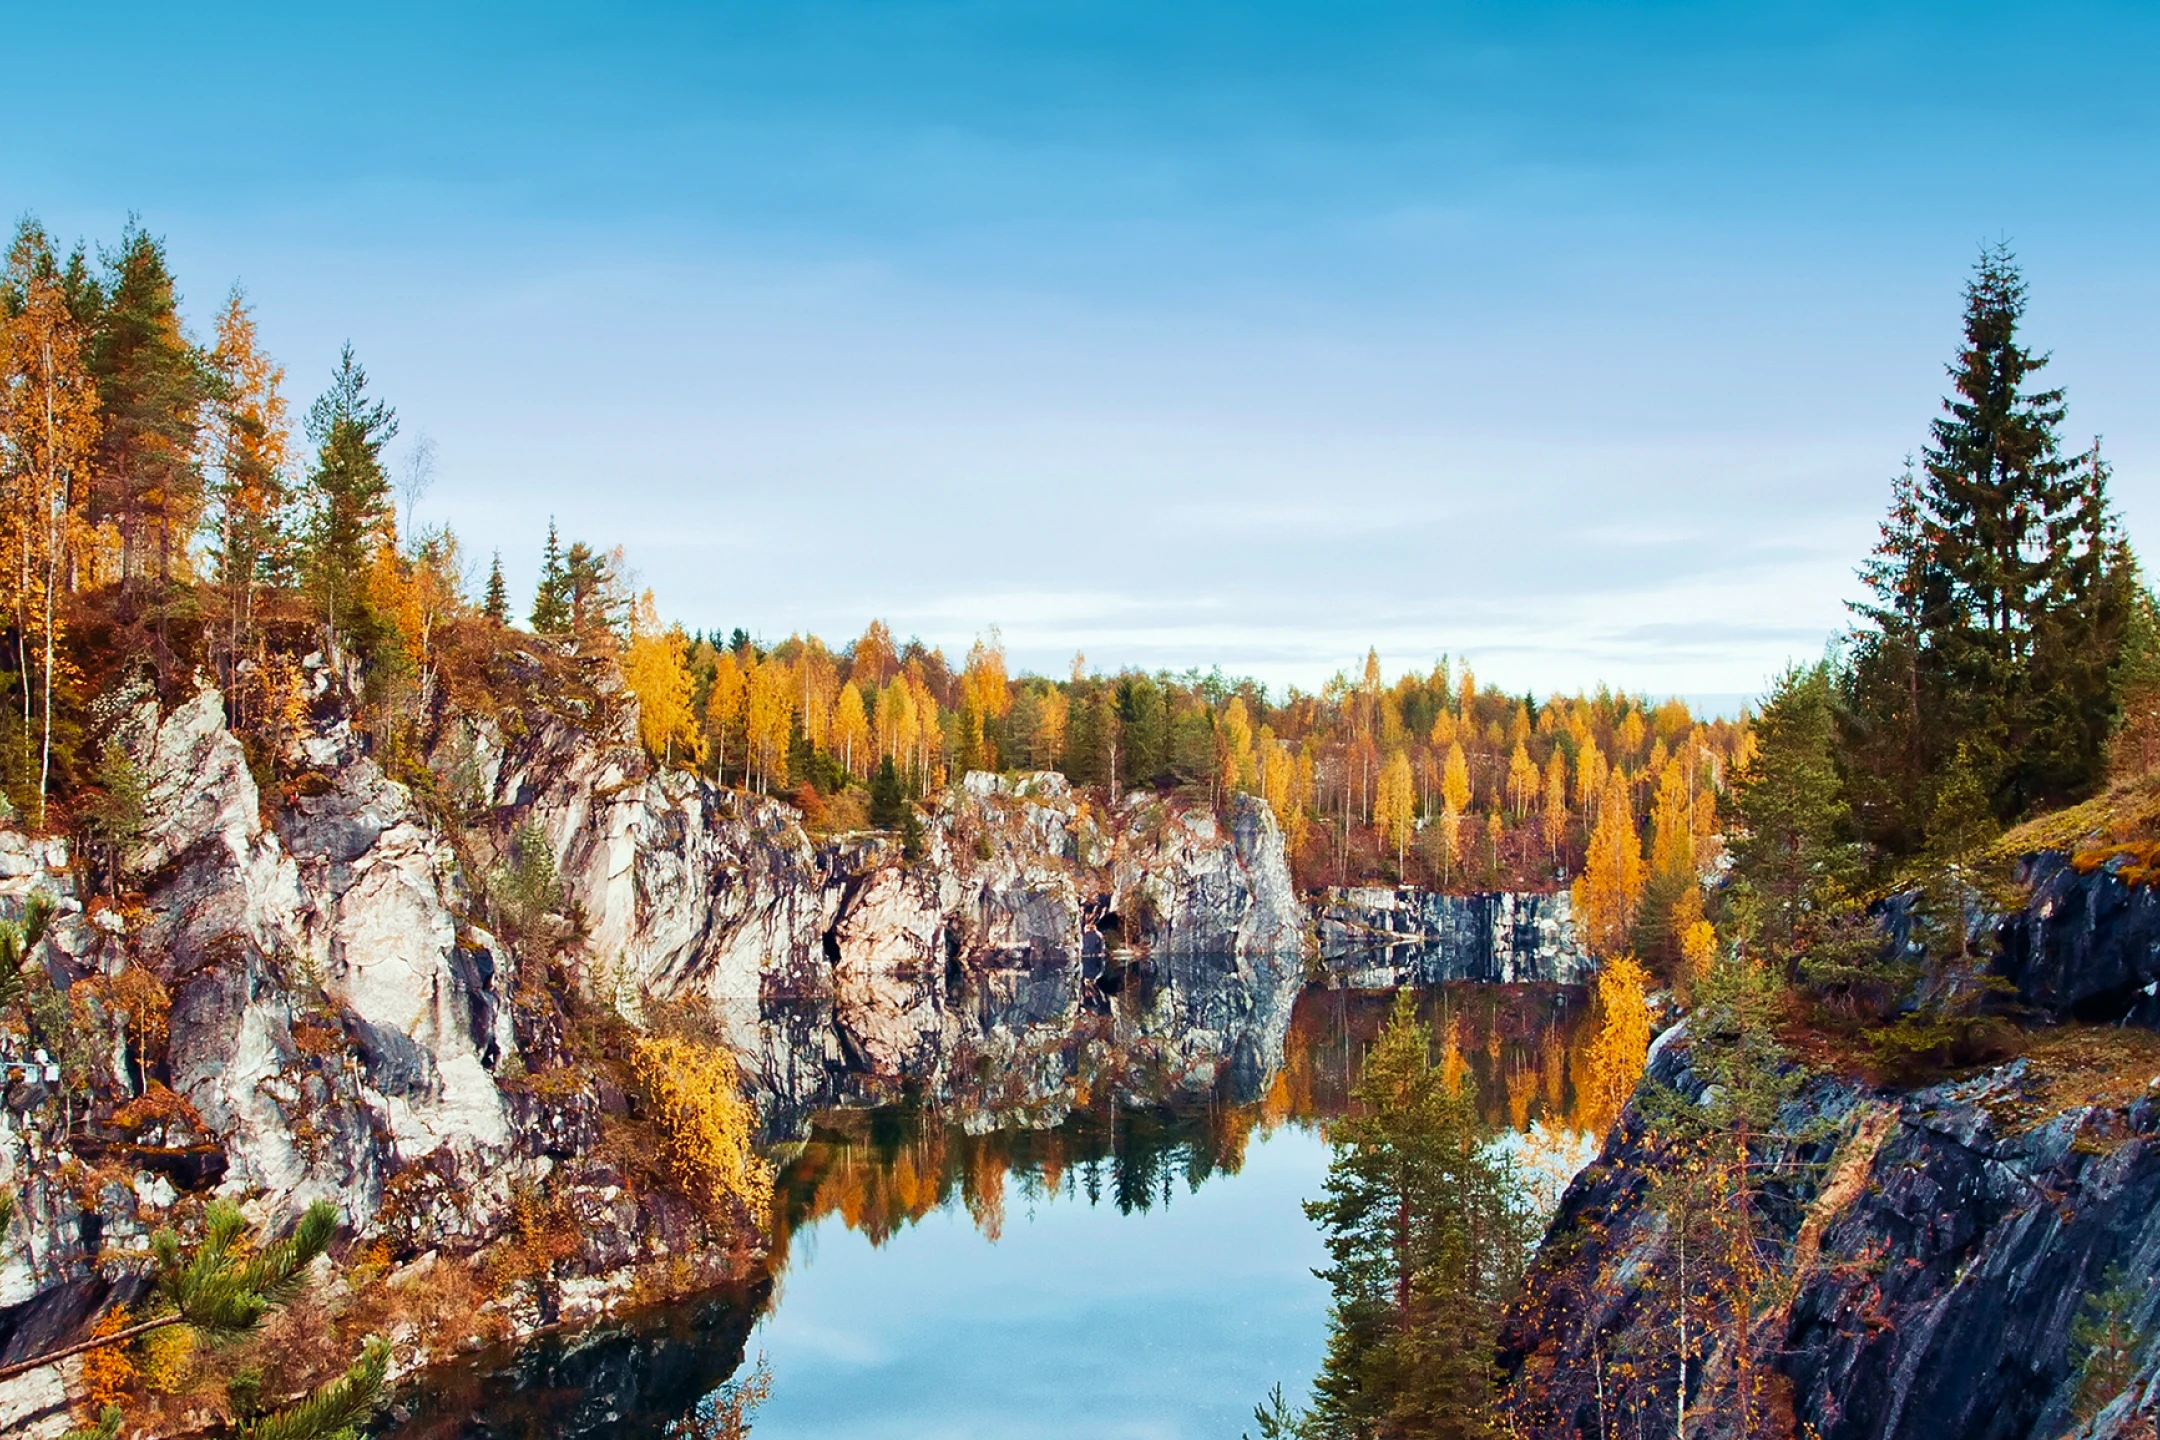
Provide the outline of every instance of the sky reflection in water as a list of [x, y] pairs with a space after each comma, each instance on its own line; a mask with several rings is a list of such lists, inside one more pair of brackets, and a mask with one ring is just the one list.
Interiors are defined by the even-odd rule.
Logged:
[[1326, 1167], [1326, 1147], [1315, 1131], [1287, 1125], [1253, 1141], [1237, 1176], [1217, 1175], [1190, 1191], [1181, 1177], [1146, 1209], [1123, 1214], [1113, 1202], [1090, 1204], [1082, 1188], [1029, 1198], [1009, 1179], [1001, 1238], [989, 1240], [961, 1204], [944, 1206], [877, 1247], [834, 1212], [798, 1233], [778, 1302], [749, 1342], [770, 1357], [775, 1393], [756, 1419], [756, 1434], [769, 1440], [816, 1440], [820, 1437], [1189, 1437], [1234, 1435], [1271, 1384], [1299, 1393], [1323, 1353], [1327, 1290], [1311, 1272], [1326, 1255], [1299, 1202], [1316, 1193]]

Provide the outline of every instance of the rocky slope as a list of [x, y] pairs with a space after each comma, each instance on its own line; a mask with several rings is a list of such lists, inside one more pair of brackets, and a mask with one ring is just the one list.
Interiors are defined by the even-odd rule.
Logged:
[[[2043, 1021], [2013, 1061], [1920, 1089], [1873, 1088], [1839, 1078], [1815, 1078], [1779, 1119], [1780, 1138], [1755, 1156], [1784, 1170], [1765, 1201], [1772, 1242], [1760, 1258], [1776, 1278], [1780, 1301], [1755, 1322], [1754, 1349], [1773, 1368], [1771, 1434], [1817, 1434], [1825, 1440], [2050, 1440], [2067, 1434], [2149, 1436], [2160, 1393], [2160, 1145], [2160, 1041], [2140, 1028], [2078, 1024], [2078, 1015], [2146, 1019], [2141, 982], [2153, 966], [2152, 892], [2045, 856], [2028, 863], [2033, 901], [1998, 923], [1999, 970]], [[1567, 1194], [1534, 1263], [1526, 1303], [1507, 1339], [1507, 1363], [1536, 1403], [1537, 1435], [1578, 1436], [1646, 1432], [1670, 1434], [1677, 1383], [1675, 1281], [1682, 1259], [1649, 1194], [1667, 1166], [1647, 1140], [1642, 1103], [1654, 1084], [1697, 1106], [1704, 1101], [1684, 1023], [1657, 1041], [1644, 1091]], [[2137, 1377], [2120, 1394], [2092, 1384], [2071, 1328], [2115, 1267], [2130, 1299], [2127, 1321], [2144, 1335]], [[1735, 1348], [1729, 1329], [1689, 1368], [1690, 1436], [1734, 1433], [1729, 1393]]]
[[[647, 767], [627, 703], [460, 720], [430, 757], [429, 797], [387, 777], [346, 718], [342, 684], [312, 661], [313, 714], [277, 758], [278, 788], [264, 791], [214, 689], [163, 713], [147, 699], [126, 714], [118, 732], [147, 782], [147, 825], [126, 855], [127, 898], [88, 895], [64, 845], [0, 828], [0, 912], [44, 891], [60, 906], [42, 956], [96, 1047], [102, 1099], [63, 1093], [14, 1055], [0, 1133], [0, 1184], [22, 1207], [0, 1268], [0, 1360], [37, 1353], [102, 1295], [96, 1257], [140, 1247], [171, 1206], [192, 1192], [234, 1194], [271, 1222], [320, 1197], [399, 1253], [470, 1251], [503, 1234], [520, 1196], [545, 1181], [579, 1237], [568, 1279], [516, 1315], [518, 1328], [598, 1313], [646, 1267], [696, 1251], [691, 1219], [667, 1195], [635, 1190], [598, 1154], [607, 1086], [554, 1083], [567, 1063], [542, 974], [482, 924], [477, 892], [524, 838], [541, 837], [560, 877], [543, 929], [564, 947], [561, 974], [634, 1020], [659, 1002], [708, 1001], [779, 1132], [819, 1104], [913, 1091], [957, 1105], [1034, 1106], [1054, 1120], [1077, 1085], [1112, 1085], [1135, 1068], [1195, 1091], [1265, 1083], [1304, 975], [1307, 921], [1266, 808], [1242, 801], [1222, 819], [1141, 796], [1104, 815], [1054, 777], [971, 777], [925, 821], [927, 855], [910, 863], [882, 836], [812, 841], [790, 808]], [[49, 1411], [57, 1381], [49, 1370], [0, 1388], [0, 1427]]]

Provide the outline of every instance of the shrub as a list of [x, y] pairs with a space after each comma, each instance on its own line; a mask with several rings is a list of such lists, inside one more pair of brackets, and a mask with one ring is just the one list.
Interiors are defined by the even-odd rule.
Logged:
[[755, 1152], [756, 1113], [741, 1091], [739, 1071], [731, 1054], [719, 1046], [681, 1037], [654, 1037], [637, 1040], [632, 1061], [662, 1135], [660, 1159], [684, 1192], [715, 1213], [731, 1216], [762, 1232], [770, 1211], [774, 1175], [769, 1164]]

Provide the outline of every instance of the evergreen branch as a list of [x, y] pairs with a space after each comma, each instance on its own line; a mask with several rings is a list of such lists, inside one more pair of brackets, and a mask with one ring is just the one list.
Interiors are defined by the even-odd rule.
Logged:
[[381, 1337], [369, 1337], [358, 1360], [338, 1379], [299, 1403], [241, 1429], [241, 1440], [332, 1440], [356, 1433], [357, 1427], [373, 1414], [385, 1382], [390, 1354], [389, 1343]]

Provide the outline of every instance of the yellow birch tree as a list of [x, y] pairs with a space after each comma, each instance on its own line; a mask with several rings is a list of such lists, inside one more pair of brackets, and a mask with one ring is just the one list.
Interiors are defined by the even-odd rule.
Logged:
[[1375, 825], [1387, 845], [1398, 851], [1397, 874], [1403, 874], [1409, 840], [1415, 824], [1414, 782], [1407, 753], [1398, 749], [1388, 760], [1380, 775], [1374, 807]]
[[639, 735], [649, 756], [658, 764], [671, 767], [679, 759], [694, 765], [703, 763], [707, 743], [693, 711], [694, 686], [687, 665], [689, 639], [680, 629], [661, 626], [652, 590], [647, 589], [632, 609], [630, 641], [621, 662], [625, 685], [639, 701]]

